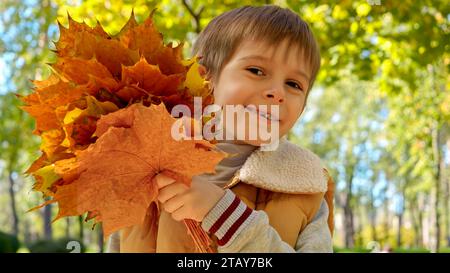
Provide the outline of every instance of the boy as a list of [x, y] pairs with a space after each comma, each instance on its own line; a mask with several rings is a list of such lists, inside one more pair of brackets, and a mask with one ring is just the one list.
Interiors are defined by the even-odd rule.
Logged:
[[[217, 165], [215, 174], [205, 174], [194, 178], [190, 188], [160, 173], [155, 179], [159, 189], [160, 214], [156, 231], [151, 232], [146, 223], [125, 229], [111, 237], [110, 252], [195, 252], [195, 248], [181, 220], [193, 219], [201, 223], [202, 228], [209, 233], [213, 241], [213, 249], [218, 252], [332, 252], [333, 210], [333, 183], [317, 156], [288, 142], [284, 137], [294, 125], [304, 109], [308, 95], [320, 66], [320, 56], [318, 47], [309, 26], [290, 10], [274, 6], [253, 7], [247, 6], [224, 13], [212, 20], [199, 36], [194, 46], [194, 54], [201, 56], [202, 69], [211, 82], [216, 105], [240, 105], [246, 107], [256, 105], [255, 114], [264, 117], [269, 124], [276, 123], [281, 141], [276, 151], [263, 151], [259, 148], [264, 142], [260, 139], [248, 139], [241, 141], [222, 141], [216, 145], [221, 149], [236, 156], [225, 159]], [[278, 113], [261, 112], [262, 106], [277, 106]]]

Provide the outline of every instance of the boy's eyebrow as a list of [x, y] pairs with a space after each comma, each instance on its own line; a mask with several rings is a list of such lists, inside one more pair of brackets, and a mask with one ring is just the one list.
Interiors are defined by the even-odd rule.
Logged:
[[[250, 55], [243, 57], [238, 60], [239, 61], [247, 60], [250, 59], [254, 59], [266, 61], [269, 61], [269, 59], [263, 56], [259, 55]], [[294, 73], [299, 74], [297, 75], [304, 77], [309, 83], [310, 78], [309, 77], [306, 73], [301, 70], [295, 70]]]

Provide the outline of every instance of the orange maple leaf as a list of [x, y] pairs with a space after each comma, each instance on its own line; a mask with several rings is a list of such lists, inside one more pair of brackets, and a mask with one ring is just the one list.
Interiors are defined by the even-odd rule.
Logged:
[[126, 108], [102, 117], [98, 122], [98, 128], [96, 133], [99, 137], [95, 144], [77, 154], [77, 171], [80, 176], [69, 184], [58, 186], [51, 202], [58, 202], [59, 212], [56, 219], [67, 216], [81, 215], [87, 212], [96, 212], [92, 218], [97, 222], [102, 221], [105, 238], [113, 232], [120, 229], [142, 223], [146, 213], [151, 203], [156, 201], [157, 189], [152, 179], [158, 172], [165, 172], [179, 181], [189, 185], [193, 176], [204, 173], [212, 173], [216, 164], [225, 157], [223, 152], [213, 150], [214, 145], [204, 140], [189, 140], [175, 141], [171, 135], [171, 128], [175, 120], [167, 111], [163, 104], [147, 107], [141, 104], [134, 104]]

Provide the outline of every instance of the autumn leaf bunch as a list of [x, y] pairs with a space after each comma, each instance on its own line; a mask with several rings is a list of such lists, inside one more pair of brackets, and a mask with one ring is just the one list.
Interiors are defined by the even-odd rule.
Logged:
[[194, 97], [202, 97], [203, 107], [214, 102], [207, 83], [198, 72], [198, 58], [183, 59], [182, 53], [183, 43], [173, 48], [171, 43], [164, 45], [162, 35], [153, 24], [153, 13], [141, 24], [137, 23], [133, 14], [119, 33], [113, 36], [105, 32], [99, 22], [93, 27], [74, 21], [69, 15], [69, 28], [59, 25], [60, 37], [56, 44], [57, 61], [50, 65], [52, 73], [48, 79], [41, 81], [33, 81], [34, 89], [30, 95], [19, 97], [26, 104], [21, 107], [35, 119], [36, 127], [33, 133], [41, 137], [41, 155], [26, 172], [36, 179], [34, 189], [51, 199], [43, 204], [58, 203], [59, 211], [57, 218], [88, 213], [87, 218], [103, 223], [105, 237], [122, 228], [142, 223], [156, 199], [157, 191], [151, 178], [159, 172], [165, 171], [174, 178], [189, 184], [194, 175], [214, 171], [214, 166], [225, 156], [214, 149], [214, 145], [205, 140], [174, 141], [170, 134], [170, 128], [175, 120], [169, 113], [174, 105], [183, 104], [193, 109]]

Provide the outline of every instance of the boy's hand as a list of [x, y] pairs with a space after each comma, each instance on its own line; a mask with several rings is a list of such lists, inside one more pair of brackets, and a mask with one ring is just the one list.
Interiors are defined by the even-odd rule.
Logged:
[[159, 190], [158, 199], [161, 203], [164, 210], [171, 214], [172, 218], [177, 221], [180, 221], [184, 219], [192, 219], [201, 222], [207, 214], [224, 195], [225, 191], [212, 183], [206, 182], [193, 181], [190, 187], [167, 176], [161, 173], [154, 177]]

